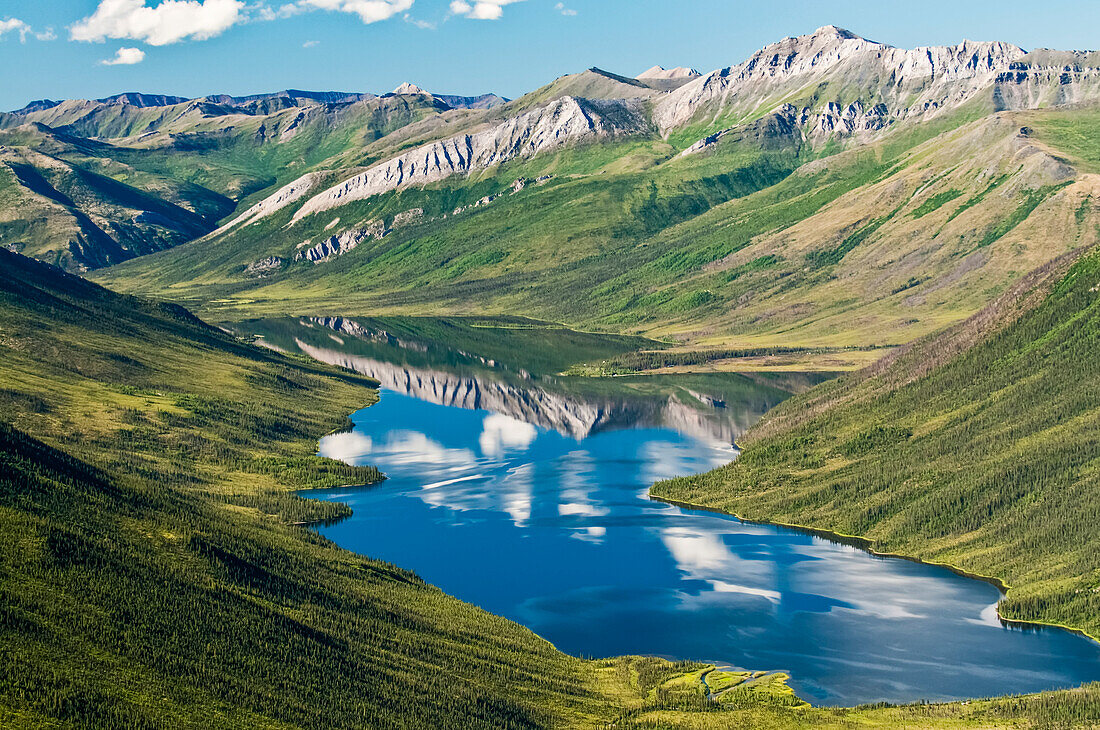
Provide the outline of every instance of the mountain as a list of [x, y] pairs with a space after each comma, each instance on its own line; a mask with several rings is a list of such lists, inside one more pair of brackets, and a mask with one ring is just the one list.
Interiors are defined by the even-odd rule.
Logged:
[[678, 67], [670, 69], [666, 69], [660, 65], [656, 65], [637, 76], [636, 79], [643, 80], [657, 79], [664, 80], [689, 79], [701, 76], [700, 72], [694, 69], [685, 67]]
[[1099, 153], [1086, 142], [1100, 125], [1095, 54], [1031, 52], [1003, 43], [964, 43], [944, 48], [901, 50], [828, 26], [814, 33], [768, 46], [743, 63], [696, 78], [671, 91], [595, 68], [565, 77], [494, 109], [433, 111], [356, 152], [353, 147], [250, 202], [261, 207], [202, 240], [95, 274], [98, 280], [128, 290], [177, 297], [231, 315], [284, 312], [286, 300], [310, 314], [453, 312], [532, 315], [580, 326], [674, 338], [693, 348], [854, 348], [849, 365], [965, 318], [1034, 267], [1096, 240]]
[[316, 164], [342, 153], [350, 153], [349, 164], [361, 161], [363, 147], [429, 115], [440, 116], [452, 110], [489, 109], [506, 101], [492, 94], [478, 97], [438, 97], [426, 94], [379, 97], [368, 93], [289, 91], [247, 96], [212, 95], [198, 99], [130, 92], [96, 100], [40, 101], [0, 118], [0, 188], [5, 199], [0, 209], [0, 243], [74, 271], [87, 271], [202, 237], [217, 228], [217, 222], [250, 196], [293, 175], [295, 166]]
[[[233, 209], [233, 202], [225, 196], [163, 176], [146, 174], [118, 161], [108, 161], [102, 151], [107, 147], [56, 132], [46, 125], [30, 124], [0, 134], [0, 244], [78, 272], [120, 262], [133, 257], [186, 242], [211, 231], [217, 219]], [[84, 164], [95, 159], [95, 165]]]
[[254, 193], [293, 176], [296, 169], [354, 149], [356, 161], [364, 147], [393, 131], [450, 107], [431, 97], [363, 97], [329, 104], [288, 92], [277, 95], [178, 102], [163, 98], [164, 105], [135, 103], [134, 94], [110, 100], [65, 102], [0, 119], [0, 154], [5, 162], [0, 177], [5, 203], [0, 209], [0, 238], [4, 245], [76, 271], [92, 269], [198, 238], [216, 229], [218, 221]]
[[642, 81], [648, 85], [661, 90], [670, 91], [680, 87], [703, 74], [693, 68], [681, 67], [666, 69], [660, 65], [655, 65], [637, 76], [637, 80]]
[[406, 186], [430, 184], [452, 176], [471, 173], [497, 166], [512, 160], [528, 158], [572, 144], [631, 135], [643, 129], [646, 124], [641, 107], [617, 101], [600, 101], [574, 98], [569, 96], [485, 130], [433, 143], [380, 164], [309, 199], [296, 210], [293, 221], [358, 200], [362, 200]]
[[452, 109], [491, 109], [506, 104], [509, 100], [496, 94], [490, 93], [476, 96], [468, 96], [446, 95], [436, 94], [435, 97], [440, 100]]
[[[1006, 42], [974, 43], [966, 41], [956, 46], [903, 50], [869, 40], [835, 26], [826, 26], [805, 37], [789, 38], [762, 49], [741, 64], [713, 72], [691, 82], [661, 101], [653, 116], [659, 127], [666, 132], [704, 117], [709, 125], [716, 119], [739, 121], [756, 106], [773, 107], [785, 101], [806, 110], [810, 129], [822, 133], [832, 132], [838, 116], [853, 115], [857, 130], [876, 133], [895, 121], [907, 119], [927, 120], [965, 104], [976, 96], [993, 94], [1002, 77], [1026, 52]], [[791, 92], [805, 96], [791, 100]]]
[[417, 86], [408, 82], [404, 82], [391, 92], [396, 95], [401, 95], [405, 94], [414, 95], [430, 95], [428, 92]]
[[[154, 97], [41, 105], [0, 119], [8, 133], [37, 122], [83, 150], [55, 154], [64, 163], [130, 182], [126, 170], [182, 187], [165, 201], [201, 215], [202, 229], [146, 228], [122, 254], [76, 223], [43, 227], [23, 217], [21, 203], [8, 205], [4, 242], [81, 270], [112, 264], [92, 275], [118, 289], [179, 299], [230, 316], [284, 312], [286, 300], [310, 314], [459, 312], [532, 315], [575, 325], [675, 339], [694, 349], [854, 347], [849, 365], [971, 315], [1030, 269], [1096, 239], [1096, 185], [1100, 154], [1088, 141], [1100, 122], [1097, 54], [1032, 50], [994, 41], [905, 51], [829, 26], [770, 45], [740, 63], [698, 77], [681, 68], [629, 78], [596, 68], [562, 77], [515, 100], [462, 101], [422, 92], [361, 97], [337, 92], [215, 97], [153, 107]], [[137, 209], [97, 203], [100, 230], [129, 226]], [[32, 189], [19, 198], [47, 206]], [[118, 266], [118, 259], [154, 251]]]

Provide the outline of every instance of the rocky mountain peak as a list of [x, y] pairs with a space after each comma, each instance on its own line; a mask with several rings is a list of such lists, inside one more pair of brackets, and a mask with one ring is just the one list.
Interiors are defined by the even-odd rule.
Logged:
[[843, 40], [852, 40], [857, 39], [862, 40], [866, 39], [848, 30], [834, 25], [831, 24], [820, 27], [807, 37], [831, 37]]
[[429, 92], [409, 82], [404, 82], [395, 89], [392, 93], [398, 95], [429, 95]]
[[[992, 87], [1000, 73], [1026, 54], [1021, 48], [1008, 43], [967, 41], [953, 46], [929, 47], [906, 50], [875, 42], [835, 26], [825, 26], [810, 34], [784, 39], [761, 49], [743, 63], [694, 79], [661, 100], [655, 111], [655, 120], [662, 131], [686, 123], [704, 110], [711, 115], [725, 108], [743, 111], [778, 103], [813, 86], [819, 89], [817, 97], [804, 99], [811, 113], [823, 111], [828, 104], [850, 105], [858, 100], [867, 108], [877, 108], [886, 121], [914, 116], [929, 116], [957, 106]], [[822, 90], [834, 97], [821, 96]]]

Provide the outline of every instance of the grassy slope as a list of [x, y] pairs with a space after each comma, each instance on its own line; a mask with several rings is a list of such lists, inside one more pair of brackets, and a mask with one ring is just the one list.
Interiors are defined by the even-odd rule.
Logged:
[[1100, 430], [1100, 373], [1095, 355], [1100, 342], [1100, 255], [1093, 250], [1063, 276], [1066, 257], [1035, 274], [987, 310], [940, 336], [923, 340], [870, 369], [821, 386], [778, 407], [747, 435], [743, 455], [733, 464], [703, 476], [658, 484], [653, 491], [659, 496], [723, 509], [749, 518], [804, 525], [867, 538], [875, 550], [911, 555], [1001, 579], [1012, 588], [999, 608], [1006, 618], [1070, 625], [1100, 637], [1100, 456], [1095, 447]]
[[[990, 115], [978, 104], [932, 123], [899, 130], [876, 143], [820, 159], [793, 140], [776, 150], [761, 150], [758, 139], [732, 140], [713, 153], [673, 159], [675, 148], [655, 139], [581, 148], [502, 167], [472, 178], [382, 195], [288, 226], [291, 209], [212, 241], [194, 243], [96, 274], [97, 280], [128, 291], [167, 296], [222, 318], [279, 313], [526, 314], [582, 327], [681, 339], [703, 347], [817, 347], [898, 345], [967, 317], [1024, 273], [1069, 249], [1096, 241], [1098, 185], [1087, 164], [1071, 159], [1076, 172], [1058, 159], [1060, 140], [1047, 137], [1068, 111]], [[265, 279], [249, 276], [244, 266], [272, 254], [291, 261], [298, 245], [371, 219], [388, 220], [411, 207], [424, 208], [426, 219], [324, 264], [292, 263]], [[548, 173], [557, 178], [454, 217], [452, 211], [485, 195], [506, 191], [515, 178]], [[1031, 140], [1018, 134], [1025, 124], [1036, 131]], [[1081, 119], [1100, 117], [1099, 113], [1079, 111]]]
[[[74, 101], [0, 125], [0, 163], [26, 169], [38, 179], [8, 190], [6, 168], [0, 174], [0, 245], [15, 244], [18, 251], [74, 270], [99, 267], [200, 237], [238, 205], [249, 205], [260, 192], [281, 185], [315, 167], [347, 167], [375, 159], [393, 148], [381, 139], [424, 118], [442, 120], [434, 105], [415, 97], [393, 97], [340, 106], [279, 109], [269, 114], [246, 114], [209, 104], [196, 111], [190, 104], [148, 108]], [[134, 225], [133, 216], [142, 211], [155, 212], [158, 225]]]

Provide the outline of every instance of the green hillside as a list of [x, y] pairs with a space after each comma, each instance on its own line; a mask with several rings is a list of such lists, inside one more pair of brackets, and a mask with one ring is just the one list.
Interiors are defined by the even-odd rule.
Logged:
[[[1095, 54], [1025, 50], [999, 41], [904, 51], [830, 26], [771, 44], [737, 65], [665, 87], [596, 69], [563, 76], [511, 102], [475, 109], [426, 93], [374, 95], [292, 92], [239, 98], [215, 96], [189, 100], [133, 95], [95, 101], [44, 102], [0, 117], [0, 157], [13, 159], [0, 173], [0, 245], [79, 270], [116, 289], [178, 301], [213, 319], [291, 314], [525, 316], [586, 329], [645, 335], [694, 349], [832, 351], [834, 355], [802, 357], [819, 368], [865, 364], [865, 353], [900, 345], [969, 317], [1027, 272], [1074, 248], [1097, 243], [1097, 152], [1093, 141], [1100, 98]], [[79, 179], [80, 196], [50, 176]]]
[[524, 629], [452, 599], [397, 568], [344, 552], [293, 523], [337, 517], [346, 509], [292, 497], [293, 488], [377, 481], [378, 472], [313, 457], [317, 436], [342, 425], [347, 413], [377, 398], [368, 380], [238, 343], [175, 307], [148, 304], [118, 295], [6, 252], [0, 252], [0, 323], [5, 424], [0, 439], [0, 474], [4, 677], [0, 684], [0, 725], [38, 727], [49, 718], [73, 726], [409, 726], [450, 722], [457, 727], [526, 727], [584, 708], [589, 692], [583, 666]]
[[[1099, 717], [1096, 688], [965, 704], [846, 710], [813, 710], [792, 695], [781, 674], [723, 673], [703, 665], [642, 658], [584, 661], [566, 656], [524, 628], [451, 598], [404, 570], [339, 549], [297, 523], [338, 517], [346, 507], [292, 497], [295, 488], [370, 482], [381, 476], [370, 467], [352, 467], [313, 456], [317, 436], [341, 425], [345, 413], [375, 400], [371, 380], [240, 343], [177, 308], [124, 297], [14, 254], [0, 251], [0, 366], [4, 421], [0, 428], [0, 721], [4, 727], [601, 727], [805, 727], [890, 727], [906, 721], [929, 726], [971, 727]], [[706, 701], [699, 674], [707, 672], [718, 699]]]
[[865, 538], [875, 551], [915, 556], [997, 579], [1011, 587], [999, 610], [1008, 619], [1066, 625], [1100, 636], [1100, 483], [1100, 456], [1095, 447], [1100, 431], [1100, 379], [1095, 354], [1100, 343], [1100, 254], [1094, 248], [1066, 271], [1070, 258], [1065, 256], [1032, 275], [989, 308], [938, 336], [919, 341], [873, 367], [821, 386], [776, 408], [743, 439], [745, 450], [735, 463], [706, 475], [657, 484], [652, 493], [665, 498], [719, 508], [748, 518], [802, 525]]
[[[461, 181], [393, 191], [291, 224], [294, 206], [216, 237], [96, 273], [96, 280], [128, 291], [167, 296], [220, 317], [291, 312], [318, 314], [524, 314], [577, 326], [683, 340], [697, 347], [760, 346], [895, 346], [969, 316], [1027, 271], [1070, 249], [1097, 241], [1097, 181], [1053, 136], [1069, 114], [1059, 111], [984, 116], [976, 107], [934, 124], [898, 131], [881, 141], [825, 156], [794, 139], [743, 134], [704, 154], [678, 158], [664, 141], [635, 141], [567, 151], [510, 164]], [[375, 220], [392, 229], [382, 238], [368, 239], [346, 254], [319, 263], [294, 259], [302, 249], [355, 222]], [[547, 176], [552, 179], [510, 194], [512, 181]], [[258, 275], [248, 267], [271, 256], [279, 265]], [[485, 197], [504, 194], [490, 204], [454, 213]], [[1075, 120], [1092, 120], [1096, 112], [1074, 112]], [[404, 223], [398, 216], [412, 209], [419, 216]]]

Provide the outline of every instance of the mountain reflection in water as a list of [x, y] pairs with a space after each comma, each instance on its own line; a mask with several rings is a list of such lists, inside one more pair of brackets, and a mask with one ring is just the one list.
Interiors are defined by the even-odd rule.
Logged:
[[[525, 368], [511, 368], [497, 361], [440, 343], [418, 340], [342, 317], [319, 317], [297, 320], [248, 322], [249, 331], [263, 336], [258, 343], [284, 351], [299, 351], [317, 360], [357, 372], [379, 380], [383, 389], [439, 405], [466, 409], [485, 410], [578, 439], [606, 430], [645, 427], [666, 427], [686, 435], [730, 445], [768, 410], [790, 394], [822, 380], [826, 376], [801, 374], [748, 377], [735, 374], [623, 378], [597, 380], [534, 374]], [[549, 330], [545, 347], [554, 348], [554, 330]]]
[[[533, 350], [533, 344], [598, 355], [600, 345], [570, 333], [446, 330], [448, 341], [417, 336], [411, 330], [443, 327], [418, 323], [374, 326], [338, 319], [248, 324], [268, 345], [309, 355], [377, 377], [384, 387], [380, 403], [351, 415], [354, 429], [323, 438], [320, 453], [349, 462], [378, 465], [391, 478], [379, 487], [312, 492], [309, 496], [348, 503], [353, 517], [318, 531], [343, 547], [409, 568], [444, 591], [530, 627], [565, 652], [588, 656], [647, 654], [715, 662], [751, 670], [786, 670], [796, 691], [811, 702], [828, 704], [949, 699], [1034, 691], [1100, 680], [1100, 645], [1065, 631], [1006, 629], [996, 617], [997, 588], [938, 568], [900, 559], [886, 559], [800, 532], [649, 501], [648, 488], [655, 480], [710, 470], [734, 458], [733, 440], [792, 388], [807, 386], [813, 378], [726, 375], [595, 379], [536, 374], [562, 371], [561, 357]], [[454, 343], [481, 338], [492, 353]]]

